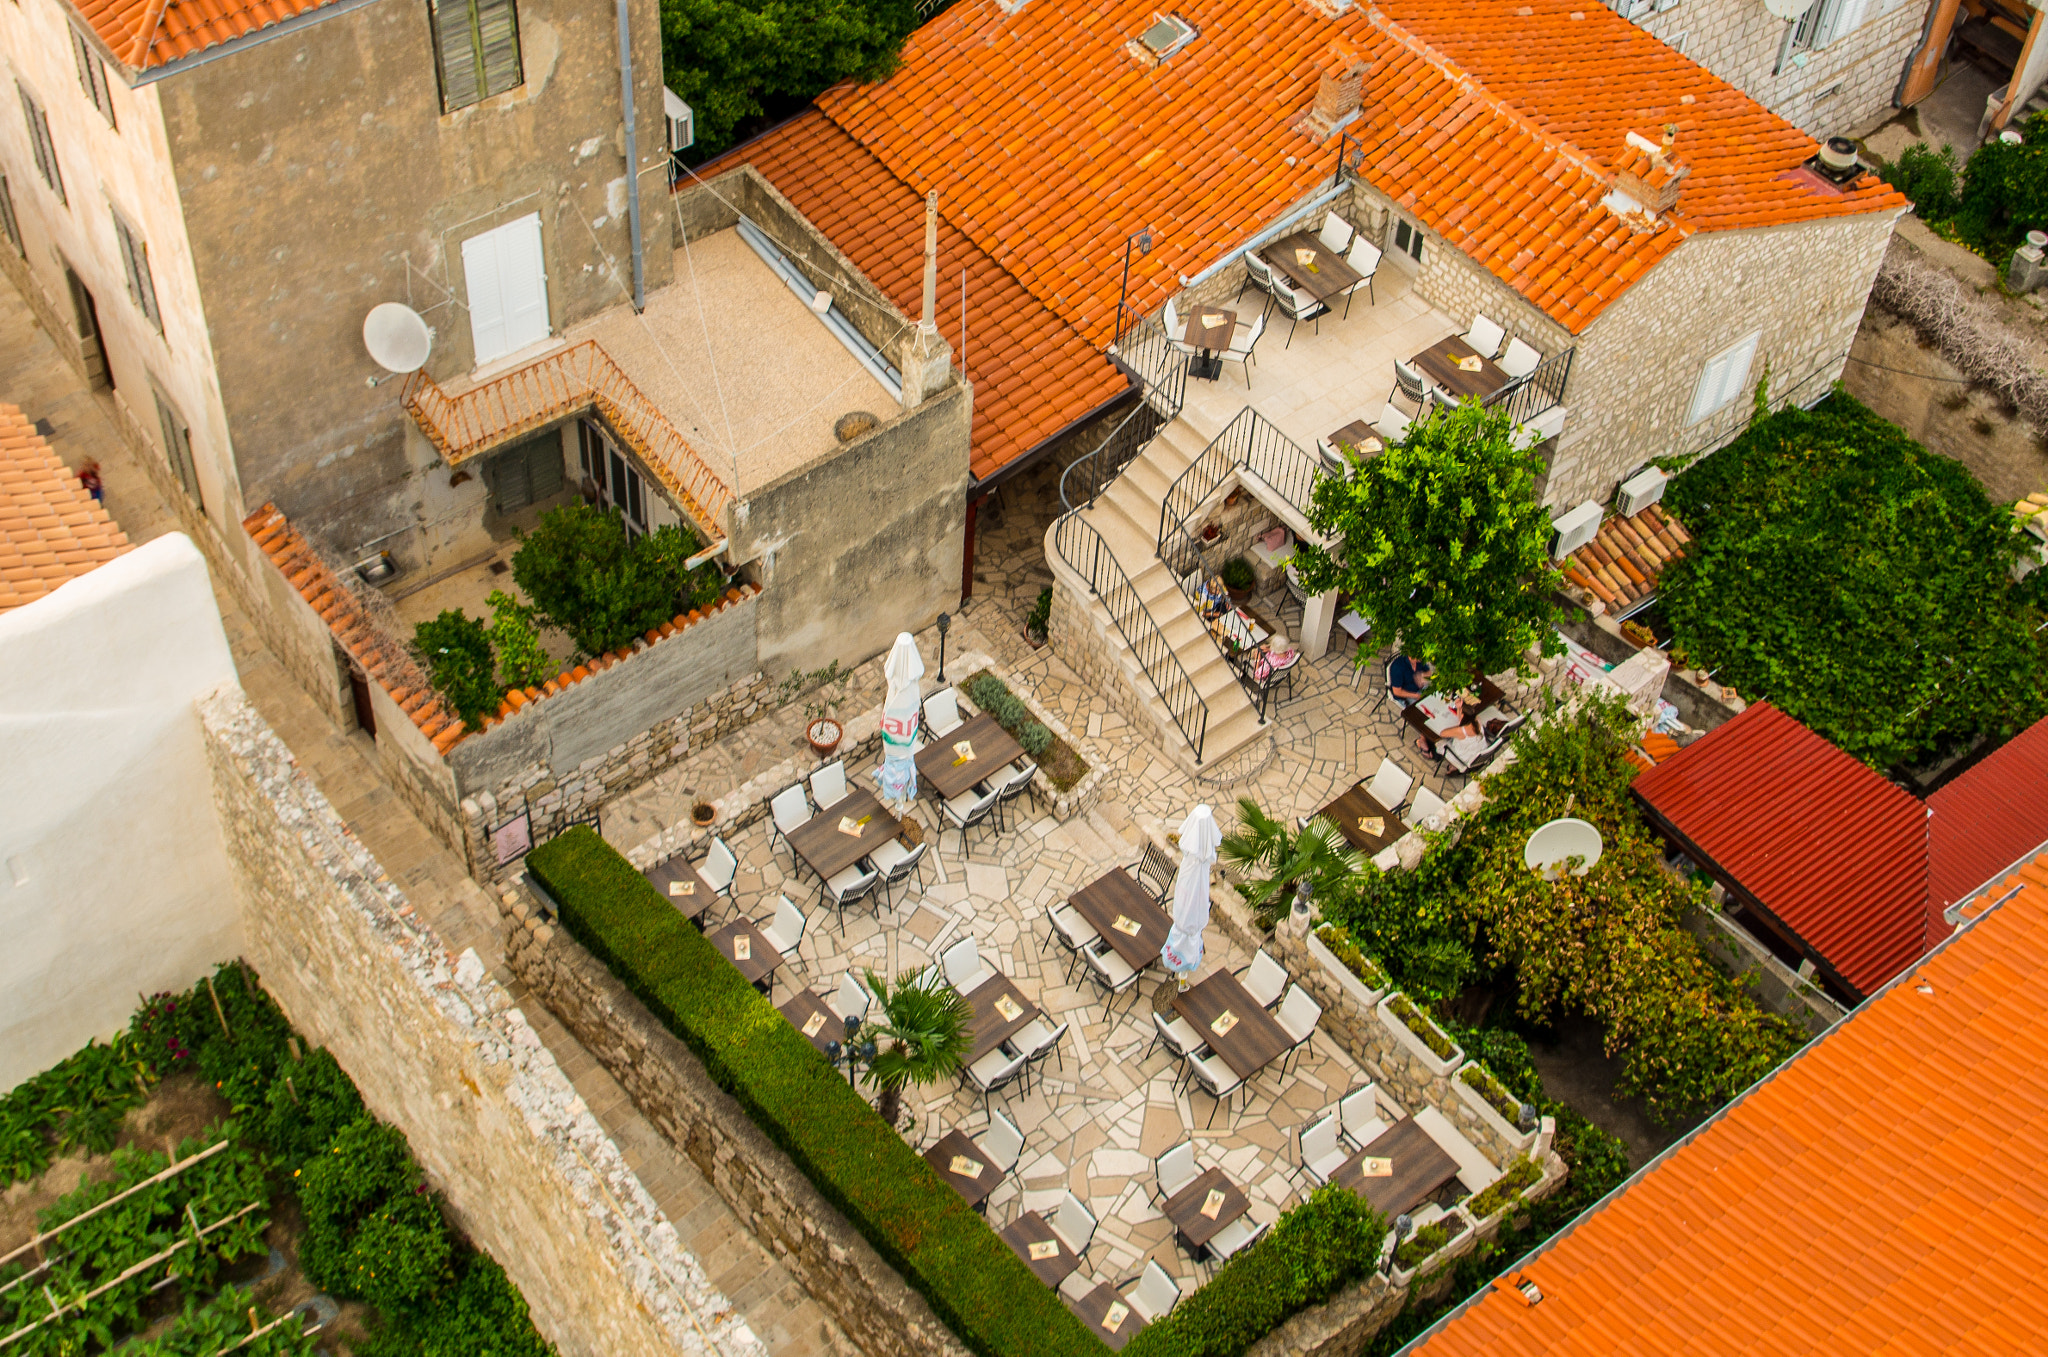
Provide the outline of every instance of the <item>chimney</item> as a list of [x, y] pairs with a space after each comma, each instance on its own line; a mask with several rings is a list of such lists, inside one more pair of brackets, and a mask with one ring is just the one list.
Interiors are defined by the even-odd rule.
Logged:
[[937, 192], [933, 190], [927, 194], [925, 220], [925, 253], [921, 320], [915, 328], [903, 337], [897, 356], [897, 366], [901, 376], [903, 409], [907, 412], [916, 408], [948, 385], [951, 373], [951, 349], [939, 334], [935, 321], [937, 233]]
[[1684, 179], [1690, 174], [1690, 167], [1679, 162], [1674, 154], [1676, 125], [1666, 124], [1660, 144], [1634, 133], [1629, 133], [1623, 157], [1617, 167], [1614, 188], [1653, 216], [1661, 216], [1676, 207]]
[[1322, 74], [1312, 112], [1312, 118], [1334, 129], [1349, 121], [1359, 111], [1365, 67], [1364, 62], [1353, 59], [1339, 72]]

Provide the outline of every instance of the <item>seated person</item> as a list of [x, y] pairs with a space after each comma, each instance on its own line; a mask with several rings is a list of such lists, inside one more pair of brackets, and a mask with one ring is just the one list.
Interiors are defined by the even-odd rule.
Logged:
[[1215, 617], [1230, 607], [1228, 592], [1219, 573], [1206, 578], [1199, 587], [1198, 599], [1202, 616], [1206, 618]]
[[[1468, 765], [1483, 755], [1506, 730], [1508, 722], [1499, 716], [1485, 721], [1483, 728], [1475, 721], [1468, 721], [1440, 732], [1437, 736], [1437, 752], [1455, 757], [1460, 764]], [[1476, 704], [1476, 700], [1461, 700], [1453, 704], [1454, 711], [1461, 716]]]
[[1389, 666], [1388, 678], [1389, 692], [1404, 708], [1421, 698], [1429, 688], [1434, 672], [1433, 667], [1426, 663], [1411, 660], [1404, 654], [1397, 653]]
[[1263, 683], [1292, 667], [1300, 659], [1301, 653], [1284, 634], [1276, 633], [1270, 637], [1268, 642], [1259, 648], [1252, 661], [1252, 672], [1255, 680]]

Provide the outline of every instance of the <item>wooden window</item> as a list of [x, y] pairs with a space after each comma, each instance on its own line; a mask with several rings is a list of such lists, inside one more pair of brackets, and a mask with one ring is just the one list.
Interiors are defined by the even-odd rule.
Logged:
[[429, 0], [444, 113], [451, 112], [516, 87], [523, 82], [515, 0]]
[[[1816, 0], [1796, 21], [1790, 45], [1795, 49], [1822, 49], [1862, 25], [1868, 10], [1868, 0]], [[1880, 12], [1889, 7], [1881, 4]]]
[[1397, 222], [1395, 236], [1395, 249], [1407, 255], [1419, 263], [1422, 259], [1424, 234], [1421, 229], [1403, 220]]
[[1753, 333], [1708, 360], [1704, 366], [1688, 417], [1688, 424], [1695, 424], [1726, 407], [1740, 396], [1747, 384], [1760, 333]]
[[127, 223], [118, 211], [111, 211], [119, 252], [123, 262], [131, 297], [153, 326], [162, 334], [163, 326], [145, 244], [138, 232]]
[[105, 65], [84, 36], [74, 28], [72, 34], [74, 55], [81, 86], [90, 101], [112, 127], [116, 122]]
[[543, 434], [495, 454], [485, 461], [483, 471], [492, 509], [501, 514], [519, 510], [557, 494], [563, 484], [563, 455], [559, 430], [551, 429]]
[[153, 392], [167, 459], [175, 477], [204, 515], [206, 509], [192, 453], [189, 428], [172, 407], [161, 392]]
[[17, 253], [25, 256], [26, 252], [12, 200], [10, 186], [4, 174], [0, 174], [0, 227]]
[[23, 85], [17, 82], [17, 89], [22, 105], [37, 169], [60, 203], [68, 204], [47, 117], [42, 107]]
[[461, 249], [466, 282], [475, 362], [478, 366], [543, 340], [551, 334], [541, 221], [538, 213], [531, 214], [463, 241]]

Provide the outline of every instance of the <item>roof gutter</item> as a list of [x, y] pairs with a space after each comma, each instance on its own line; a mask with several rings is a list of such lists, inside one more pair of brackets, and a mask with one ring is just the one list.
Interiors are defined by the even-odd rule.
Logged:
[[1197, 274], [1182, 281], [1183, 288], [1192, 288], [1217, 275], [1235, 263], [1243, 254], [1260, 249], [1289, 233], [1303, 220], [1335, 200], [1350, 188], [1350, 181], [1339, 181], [1325, 187], [1303, 204], [1294, 209], [1241, 245], [1235, 246], [1220, 259]]
[[246, 49], [294, 33], [318, 23], [375, 4], [378, 0], [335, 0], [335, 2], [313, 9], [165, 64], [135, 73], [128, 81], [131, 88], [138, 88], [180, 73], [203, 66]]

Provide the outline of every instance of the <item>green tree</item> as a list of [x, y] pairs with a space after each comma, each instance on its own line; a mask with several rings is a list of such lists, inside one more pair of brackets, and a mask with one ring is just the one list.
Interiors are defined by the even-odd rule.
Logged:
[[490, 635], [484, 623], [459, 610], [444, 610], [434, 621], [417, 624], [412, 643], [433, 687], [448, 700], [469, 730], [476, 731], [500, 707], [504, 689], [497, 683]]
[[869, 1066], [867, 1079], [882, 1091], [877, 1112], [893, 1128], [900, 1112], [902, 1090], [910, 1084], [926, 1085], [956, 1075], [972, 1049], [972, 1005], [941, 977], [921, 978], [920, 971], [906, 970], [891, 985], [871, 970], [865, 972], [865, 983], [876, 999], [876, 1008], [861, 1032], [881, 1045]]
[[535, 619], [537, 610], [502, 590], [494, 590], [486, 598], [494, 613], [489, 630], [499, 661], [501, 678], [506, 688], [527, 688], [544, 683], [556, 673], [557, 666], [541, 644]]
[[1238, 800], [1238, 827], [1220, 840], [1219, 855], [1244, 873], [1263, 872], [1264, 876], [1242, 880], [1238, 888], [1241, 897], [1253, 910], [1261, 926], [1270, 927], [1292, 907], [1293, 894], [1299, 881], [1310, 880], [1312, 899], [1322, 906], [1350, 897], [1371, 868], [1364, 855], [1351, 848], [1336, 824], [1323, 816], [1314, 819], [1298, 832], [1263, 811], [1249, 796]]
[[1514, 425], [1503, 409], [1469, 403], [1417, 422], [1403, 441], [1360, 467], [1352, 478], [1318, 477], [1307, 518], [1333, 545], [1327, 550], [1304, 541], [1294, 558], [1301, 583], [1310, 592], [1342, 589], [1380, 637], [1398, 638], [1405, 654], [1433, 662], [1453, 684], [1463, 684], [1468, 676], [1519, 668], [1529, 645], [1540, 642], [1546, 655], [1562, 648], [1553, 628], [1553, 591], [1561, 577], [1549, 558], [1550, 520], [1531, 492], [1541, 458], [1513, 443]]
[[710, 156], [730, 145], [742, 120], [796, 111], [825, 88], [849, 76], [866, 83], [882, 79], [895, 70], [903, 42], [918, 22], [912, 0], [662, 0], [661, 13], [666, 80], [696, 115], [697, 155]]
[[695, 534], [672, 525], [629, 539], [621, 514], [576, 503], [548, 511], [531, 533], [522, 533], [512, 564], [514, 578], [544, 621], [569, 635], [585, 655], [600, 655], [619, 649], [674, 617], [683, 603], [702, 604], [717, 596], [722, 583], [714, 566], [689, 570], [687, 560], [701, 545]]

